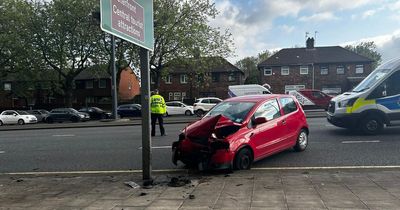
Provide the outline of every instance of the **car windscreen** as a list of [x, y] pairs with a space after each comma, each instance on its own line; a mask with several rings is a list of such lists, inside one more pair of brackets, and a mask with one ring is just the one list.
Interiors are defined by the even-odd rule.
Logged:
[[251, 109], [254, 107], [255, 103], [253, 102], [234, 102], [230, 101], [232, 102], [223, 102], [217, 105], [211, 110], [208, 112], [207, 116], [223, 115], [228, 118], [234, 122], [238, 123], [242, 123]]
[[374, 71], [358, 85], [351, 91], [356, 92], [361, 92], [370, 88], [373, 86], [389, 73], [390, 73], [391, 69], [377, 69]]

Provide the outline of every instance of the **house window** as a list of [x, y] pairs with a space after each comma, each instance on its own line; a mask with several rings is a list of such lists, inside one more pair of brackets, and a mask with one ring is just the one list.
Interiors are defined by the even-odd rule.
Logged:
[[272, 68], [264, 68], [264, 75], [267, 76], [271, 76], [272, 74]]
[[289, 75], [289, 67], [288, 66], [285, 66], [281, 67], [281, 75]]
[[188, 83], [187, 79], [187, 75], [185, 74], [181, 74], [180, 77], [180, 83], [183, 84], [187, 84]]
[[212, 82], [219, 82], [220, 78], [220, 74], [218, 73], [212, 73]]
[[173, 92], [169, 92], [169, 101], [173, 100]]
[[182, 92], [181, 94], [182, 96], [182, 100], [186, 98], [186, 92]]
[[12, 87], [11, 89], [11, 83], [4, 83], [4, 91], [11, 91]]
[[337, 74], [344, 74], [344, 66], [340, 65], [341, 66], [337, 66]]
[[356, 74], [360, 74], [364, 73], [364, 66], [362, 65], [356, 65]]
[[88, 89], [93, 89], [93, 80], [87, 80], [89, 81], [85, 81], [85, 88]]
[[87, 96], [86, 99], [86, 103], [95, 103], [95, 97], [91, 96]]
[[172, 84], [172, 77], [169, 73], [165, 78], [165, 83], [168, 84]]
[[236, 81], [236, 75], [234, 73], [230, 73], [228, 76], [228, 81], [231, 82]]
[[327, 75], [328, 73], [328, 67], [326, 66], [321, 66], [320, 71], [321, 75]]
[[173, 100], [180, 100], [181, 98], [181, 92], [174, 92], [174, 95]]
[[99, 88], [103, 89], [106, 88], [107, 82], [107, 80], [105, 79], [100, 79], [99, 82]]
[[308, 66], [300, 66], [300, 74], [303, 75], [307, 75], [308, 73]]

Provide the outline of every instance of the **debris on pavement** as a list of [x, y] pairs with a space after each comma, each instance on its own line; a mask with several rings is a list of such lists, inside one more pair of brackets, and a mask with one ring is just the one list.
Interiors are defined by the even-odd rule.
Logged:
[[191, 194], [189, 195], [189, 199], [195, 199], [195, 195]]
[[21, 179], [17, 179], [16, 182], [23, 182], [25, 180]]
[[126, 181], [128, 182], [124, 182], [124, 184], [134, 189], [139, 188], [141, 188], [139, 187], [141, 186], [136, 183], [132, 181]]
[[172, 177], [169, 183], [168, 182], [168, 186], [173, 187], [181, 187], [191, 183], [191, 180], [187, 179], [189, 178], [179, 177]]
[[138, 195], [140, 196], [146, 196], [148, 194], [144, 192], [143, 192]]

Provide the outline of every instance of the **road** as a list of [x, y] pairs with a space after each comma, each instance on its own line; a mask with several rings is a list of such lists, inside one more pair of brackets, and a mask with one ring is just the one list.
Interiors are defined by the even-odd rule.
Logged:
[[[141, 168], [141, 126], [132, 126], [76, 128], [30, 130], [8, 131], [0, 131], [0, 173], [11, 172], [48, 172], [128, 170]], [[275, 155], [255, 163], [253, 168], [278, 167], [325, 167], [348, 166], [400, 166], [400, 158], [397, 157], [400, 150], [400, 127], [386, 128], [383, 134], [376, 136], [364, 136], [351, 133], [343, 129], [331, 126], [324, 118], [308, 118], [310, 129], [310, 144], [305, 152], [297, 153], [291, 150]], [[168, 124], [166, 128], [168, 136], [164, 137], [159, 136], [153, 137], [153, 169], [171, 169], [182, 168], [182, 165], [174, 166], [171, 162], [171, 143], [176, 140], [179, 130], [183, 128], [186, 124]]]

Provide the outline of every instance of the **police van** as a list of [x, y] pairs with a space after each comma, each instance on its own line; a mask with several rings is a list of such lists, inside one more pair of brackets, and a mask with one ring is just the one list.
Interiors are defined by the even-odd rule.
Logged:
[[344, 93], [333, 98], [330, 102], [327, 114], [327, 120], [332, 124], [339, 127], [354, 129], [358, 129], [366, 134], [376, 134], [383, 130], [385, 124], [387, 126], [400, 125], [400, 58], [389, 61], [381, 65], [375, 70], [350, 92]]

